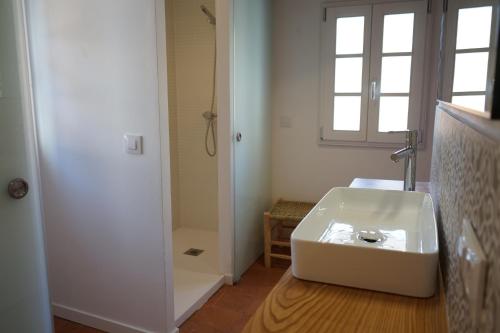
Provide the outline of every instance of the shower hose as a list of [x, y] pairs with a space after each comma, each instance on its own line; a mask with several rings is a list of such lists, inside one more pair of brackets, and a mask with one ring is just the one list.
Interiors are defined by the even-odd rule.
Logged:
[[[217, 54], [217, 50], [215, 45], [214, 52], [213, 68], [212, 81], [212, 86], [211, 103], [210, 110], [203, 113], [203, 117], [207, 120], [207, 125], [205, 135], [205, 149], [208, 155], [212, 157], [216, 155], [217, 150], [216, 135], [216, 121], [217, 115], [215, 111], [215, 94], [216, 74], [217, 60], [216, 62]], [[212, 141], [212, 146], [211, 148], [208, 141]], [[211, 137], [211, 140], [208, 138]]]

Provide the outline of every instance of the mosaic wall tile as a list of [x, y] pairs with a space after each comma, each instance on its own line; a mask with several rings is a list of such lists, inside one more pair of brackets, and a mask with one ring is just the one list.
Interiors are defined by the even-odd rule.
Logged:
[[431, 191], [435, 204], [440, 236], [440, 258], [446, 295], [449, 329], [450, 333], [474, 332], [459, 270], [458, 258], [456, 254], [457, 241], [461, 231], [463, 218], [469, 219], [481, 243], [489, 264], [487, 274], [484, 307], [478, 332], [500, 332], [500, 187], [500, 143], [484, 135], [452, 116], [444, 109], [438, 107], [436, 113], [431, 174]]

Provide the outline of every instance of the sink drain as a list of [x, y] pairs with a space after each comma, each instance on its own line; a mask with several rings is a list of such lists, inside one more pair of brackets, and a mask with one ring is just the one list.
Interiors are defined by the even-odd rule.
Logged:
[[363, 231], [358, 232], [358, 239], [365, 242], [370, 243], [374, 243], [381, 242], [385, 240], [385, 236], [381, 233], [378, 231], [367, 231], [363, 230]]
[[204, 250], [195, 248], [191, 248], [184, 252], [185, 255], [194, 256], [198, 256], [204, 252]]

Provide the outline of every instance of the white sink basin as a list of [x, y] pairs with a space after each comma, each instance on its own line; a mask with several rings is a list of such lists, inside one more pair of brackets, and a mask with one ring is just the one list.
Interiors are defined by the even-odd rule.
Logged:
[[438, 255], [438, 244], [436, 224], [431, 196], [426, 193], [371, 189], [345, 188], [332, 188], [295, 229], [291, 237], [292, 261], [292, 272], [295, 277], [302, 279], [418, 297], [431, 297], [434, 293], [437, 279]]

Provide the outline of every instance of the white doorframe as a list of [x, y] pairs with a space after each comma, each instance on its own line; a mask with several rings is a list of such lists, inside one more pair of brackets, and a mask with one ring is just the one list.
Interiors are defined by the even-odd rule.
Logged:
[[219, 261], [220, 271], [225, 277], [225, 284], [233, 284], [234, 256], [234, 148], [233, 132], [234, 124], [233, 73], [233, 0], [215, 0], [217, 23], [216, 29], [217, 57], [217, 80], [216, 84], [218, 111], [217, 139], [218, 151], [218, 180], [219, 250]]
[[159, 122], [158, 127], [160, 138], [160, 156], [162, 175], [162, 210], [164, 249], [165, 272], [165, 286], [166, 292], [165, 299], [167, 312], [166, 317], [167, 332], [178, 332], [178, 328], [175, 325], [174, 298], [173, 267], [173, 248], [172, 225], [171, 188], [170, 157], [169, 128], [168, 99], [167, 53], [167, 47], [165, 7], [165, 0], [155, 0], [156, 39], [158, 88], [158, 102]]

